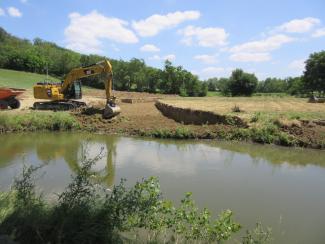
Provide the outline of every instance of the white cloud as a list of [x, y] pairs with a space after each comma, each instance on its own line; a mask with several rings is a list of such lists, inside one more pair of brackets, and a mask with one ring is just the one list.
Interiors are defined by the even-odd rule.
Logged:
[[308, 17], [307, 18], [301, 19], [294, 19], [279, 26], [275, 28], [275, 31], [283, 31], [289, 33], [304, 33], [309, 31], [313, 28], [320, 23], [320, 20], [316, 18]]
[[213, 77], [226, 77], [230, 76], [231, 72], [234, 69], [230, 67], [228, 67], [228, 68], [212, 66], [208, 66], [210, 67], [207, 67], [198, 72], [196, 70], [195, 73], [202, 79], [207, 79]]
[[93, 11], [88, 14], [84, 15], [77, 13], [72, 13], [69, 15], [70, 21], [69, 26], [66, 27], [64, 32], [66, 39], [67, 44], [66, 47], [71, 49], [85, 53], [101, 53], [102, 43], [101, 39], [107, 39], [119, 43], [137, 43], [138, 39], [132, 30], [127, 29], [128, 22], [117, 18], [107, 17], [101, 14], [96, 11]]
[[170, 54], [163, 57], [164, 60], [174, 61], [176, 58], [176, 56], [174, 54]]
[[27, 3], [27, 0], [19, 0], [23, 3]]
[[167, 55], [163, 56], [155, 55], [151, 57], [149, 57], [149, 60], [164, 61], [166, 60], [173, 61], [176, 59], [176, 55], [172, 54]]
[[317, 38], [317, 37], [321, 37], [325, 36], [325, 28], [320, 28], [322, 29], [317, 29], [312, 35], [312, 37]]
[[298, 60], [294, 60], [289, 64], [289, 68], [295, 70], [301, 71], [302, 72], [305, 68], [305, 59], [296, 59]]
[[182, 12], [178, 11], [173, 13], [169, 13], [165, 15], [160, 15], [156, 14], [151, 16], [146, 19], [132, 22], [132, 27], [136, 30], [139, 35], [144, 37], [153, 36], [157, 35], [162, 30], [170, 28], [175, 27], [183, 22], [190, 20], [195, 20], [199, 18], [200, 16], [200, 12], [198, 11], [186, 11]]
[[198, 43], [199, 46], [208, 47], [213, 47], [225, 45], [227, 44], [227, 39], [228, 35], [224, 29], [223, 28], [213, 27], [204, 28], [200, 27], [191, 26], [187, 26], [187, 27], [179, 31], [179, 33], [183, 35], [183, 39], [180, 41], [185, 44], [189, 46], [193, 44], [194, 40]]
[[217, 58], [215, 57], [218, 55], [208, 55], [204, 54], [202, 55], [198, 55], [194, 56], [194, 60], [195, 59], [207, 64], [212, 64], [217, 62]]
[[248, 53], [242, 52], [244, 53], [238, 52], [240, 53], [235, 53], [230, 56], [230, 60], [234, 61], [243, 62], [263, 62], [271, 60], [271, 57], [269, 53]]
[[147, 44], [143, 46], [140, 48], [140, 51], [145, 52], [159, 52], [160, 50], [159, 48], [154, 45], [150, 44]]
[[5, 11], [1, 8], [0, 9], [0, 16], [4, 16], [5, 15]]
[[8, 14], [12, 17], [21, 17], [22, 15], [22, 14], [19, 9], [18, 9], [14, 7], [9, 7], [7, 8]]
[[284, 44], [291, 42], [293, 42], [295, 39], [286, 35], [280, 34], [272, 36], [271, 36], [263, 40], [249, 42], [234, 46], [235, 47], [230, 48], [230, 52], [266, 52], [274, 50], [279, 48]]

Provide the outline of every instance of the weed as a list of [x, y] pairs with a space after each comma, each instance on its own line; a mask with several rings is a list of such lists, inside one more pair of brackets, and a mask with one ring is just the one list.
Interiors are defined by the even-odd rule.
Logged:
[[271, 230], [272, 229], [268, 228], [266, 230], [262, 227], [261, 223], [257, 223], [255, 228], [252, 230], [248, 230], [245, 237], [243, 237], [243, 244], [257, 244], [268, 243], [272, 241]]
[[259, 112], [255, 112], [252, 117], [250, 121], [251, 123], [255, 123], [259, 121], [261, 116], [261, 113]]
[[232, 113], [233, 112], [239, 113], [244, 111], [242, 110], [241, 110], [239, 106], [235, 105], [236, 106], [232, 107], [231, 111], [232, 109]]

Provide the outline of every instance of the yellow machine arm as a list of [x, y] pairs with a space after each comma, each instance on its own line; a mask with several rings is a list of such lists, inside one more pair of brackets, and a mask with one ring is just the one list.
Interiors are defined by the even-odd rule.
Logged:
[[79, 79], [96, 75], [101, 75], [105, 85], [106, 96], [107, 102], [104, 111], [103, 118], [110, 118], [120, 113], [120, 109], [115, 103], [115, 98], [112, 93], [112, 75], [113, 77], [112, 67], [108, 60], [104, 60], [95, 64], [84, 67], [75, 68], [70, 71], [62, 83], [48, 83], [46, 82], [38, 83], [33, 87], [34, 93], [34, 98], [39, 99], [51, 100], [51, 102], [34, 102], [34, 109], [49, 110], [66, 110], [73, 109], [77, 107], [87, 105], [83, 102], [79, 102], [71, 99], [80, 99], [82, 95], [81, 94], [81, 87]]
[[65, 92], [73, 82], [82, 78], [88, 77], [100, 74], [104, 76], [104, 78], [103, 76], [105, 86], [106, 96], [107, 101], [109, 101], [113, 98], [112, 91], [112, 75], [113, 77], [112, 67], [108, 60], [104, 60], [95, 64], [85, 67], [81, 67], [72, 69], [67, 75], [62, 85], [61, 92], [61, 93], [65, 93]]

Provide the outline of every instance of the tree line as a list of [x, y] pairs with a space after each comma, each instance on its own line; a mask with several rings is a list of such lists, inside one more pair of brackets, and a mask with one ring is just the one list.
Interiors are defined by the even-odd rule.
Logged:
[[[263, 93], [286, 93], [292, 95], [303, 95], [317, 93], [321, 96], [325, 96], [325, 51], [315, 53], [311, 54], [306, 63], [304, 74], [299, 77], [290, 77], [283, 79], [270, 77], [258, 82], [257, 77], [253, 74], [247, 73], [240, 69], [235, 69], [229, 78], [212, 78], [202, 82], [197, 76], [186, 70], [181, 66], [174, 66], [170, 61], [166, 60], [163, 68], [160, 69], [148, 66], [143, 59], [134, 58], [129, 61], [109, 59], [113, 67], [113, 86], [114, 90], [148, 92], [155, 93], [178, 94], [182, 96], [206, 96], [208, 90], [213, 91], [219, 90], [222, 94], [229, 96], [249, 96], [256, 92]], [[47, 68], [50, 74], [61, 79], [73, 68], [93, 64], [106, 58], [105, 56], [81, 54], [68, 49], [63, 48], [53, 43], [37, 38], [32, 41], [18, 38], [7, 33], [4, 29], [0, 27], [0, 68], [18, 70], [39, 73], [45, 73]], [[94, 78], [87, 78], [83, 80], [83, 84], [99, 88], [104, 88], [104, 85], [97, 76]]]
[[306, 61], [305, 64], [305, 70], [302, 76], [285, 78], [285, 79], [270, 77], [264, 80], [258, 81], [257, 77], [253, 74], [247, 73], [240, 69], [234, 70], [229, 78], [211, 78], [206, 81], [209, 91], [220, 91], [223, 95], [240, 96], [249, 96], [256, 92], [261, 93], [285, 93], [291, 95], [311, 95], [315, 93], [319, 96], [325, 96], [325, 51], [319, 51], [321, 52], [312, 53]]
[[248, 96], [254, 93], [286, 93], [290, 95], [301, 95], [306, 94], [306, 90], [303, 85], [302, 81], [302, 77], [289, 77], [284, 79], [272, 77], [267, 78], [263, 80], [258, 81], [257, 77], [253, 74], [246, 73], [239, 69], [232, 72], [231, 77], [227, 78], [211, 78], [206, 81], [208, 85], [208, 91], [220, 91], [224, 95], [233, 95], [231, 96], [241, 95]]
[[[32, 41], [25, 39], [18, 38], [7, 33], [4, 29], [0, 27], [0, 68], [10, 69], [38, 73], [45, 73], [47, 69], [50, 75], [63, 79], [72, 68], [90, 65], [106, 58], [105, 56], [81, 54], [68, 49], [63, 48], [53, 43], [37, 38]], [[115, 90], [149, 92], [155, 93], [178, 94], [185, 96], [205, 96], [207, 93], [207, 84], [199, 80], [199, 78], [183, 68], [182, 66], [174, 66], [170, 61], [166, 60], [163, 69], [154, 68], [147, 65], [143, 59], [134, 58], [129, 61], [119, 60], [108, 58], [113, 67], [113, 85]], [[83, 84], [99, 88], [105, 88], [98, 76], [94, 78], [87, 78], [83, 80]]]

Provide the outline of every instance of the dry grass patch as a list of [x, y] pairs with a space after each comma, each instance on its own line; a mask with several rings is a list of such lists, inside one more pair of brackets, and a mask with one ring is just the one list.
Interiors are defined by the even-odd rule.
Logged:
[[284, 116], [289, 118], [300, 117], [301, 119], [316, 118], [325, 118], [325, 104], [314, 104], [308, 103], [307, 99], [302, 98], [286, 97], [280, 98], [282, 97], [209, 97], [205, 98], [187, 98], [163, 99], [163, 102], [167, 104], [182, 108], [188, 108], [198, 110], [208, 111], [220, 114], [232, 114], [234, 106], [238, 106], [242, 112], [240, 113], [235, 113], [240, 117], [250, 119], [255, 113], [264, 113]]

